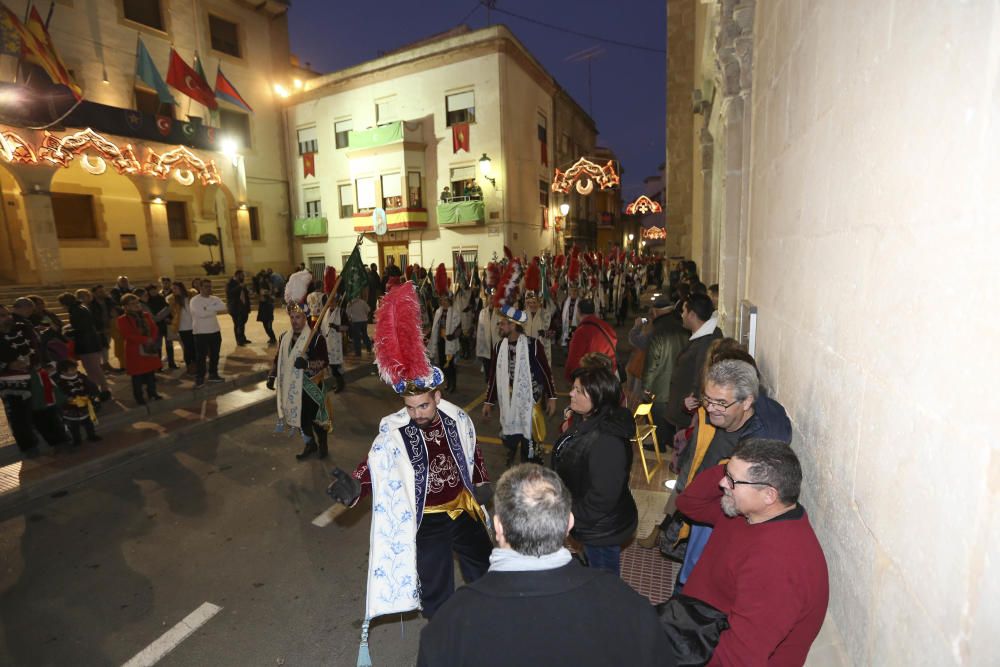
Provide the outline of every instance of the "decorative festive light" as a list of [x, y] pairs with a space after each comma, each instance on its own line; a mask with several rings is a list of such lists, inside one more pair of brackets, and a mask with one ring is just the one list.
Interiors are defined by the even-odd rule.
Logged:
[[663, 210], [661, 205], [657, 202], [644, 195], [642, 195], [627, 206], [625, 211], [627, 215], [633, 215], [637, 214], [644, 215], [648, 213], [659, 213]]
[[176, 169], [172, 172], [175, 180], [182, 185], [189, 186], [194, 182], [194, 173], [189, 169]]
[[38, 160], [34, 150], [18, 135], [12, 132], [0, 132], [0, 156], [8, 162], [18, 164], [36, 164]]
[[81, 156], [81, 164], [84, 170], [93, 175], [100, 175], [106, 172], [107, 167], [107, 163], [101, 156], [92, 156], [85, 154]]
[[620, 178], [615, 170], [613, 161], [608, 161], [606, 165], [602, 167], [585, 158], [581, 158], [565, 172], [556, 168], [551, 187], [552, 191], [566, 194], [574, 184], [581, 195], [588, 195], [593, 191], [595, 183], [602, 190], [614, 188], [620, 183]]
[[643, 239], [654, 240], [661, 240], [667, 238], [666, 229], [655, 226], [653, 226], [643, 230], [642, 235]]

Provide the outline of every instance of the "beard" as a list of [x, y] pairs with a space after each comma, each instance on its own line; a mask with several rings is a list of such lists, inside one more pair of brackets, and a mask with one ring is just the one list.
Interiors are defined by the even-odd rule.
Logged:
[[724, 494], [720, 501], [722, 510], [727, 517], [734, 517], [740, 514], [736, 506], [735, 500], [731, 494]]

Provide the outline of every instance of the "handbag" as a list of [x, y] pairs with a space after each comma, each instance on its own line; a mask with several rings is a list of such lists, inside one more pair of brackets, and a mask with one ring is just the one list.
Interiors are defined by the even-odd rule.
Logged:
[[661, 625], [674, 650], [675, 664], [681, 667], [694, 667], [708, 664], [723, 632], [730, 627], [725, 614], [710, 605], [695, 598], [679, 594], [656, 607]]
[[680, 541], [680, 532], [686, 521], [685, 517], [679, 512], [675, 511], [663, 521], [657, 545], [664, 557], [677, 562], [683, 563], [688, 543], [686, 539]]

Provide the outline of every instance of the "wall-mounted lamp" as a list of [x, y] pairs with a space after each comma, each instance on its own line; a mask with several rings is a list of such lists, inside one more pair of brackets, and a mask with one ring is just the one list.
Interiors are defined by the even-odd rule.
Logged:
[[282, 98], [287, 98], [290, 96], [290, 92], [282, 85], [278, 83], [274, 83], [274, 90], [277, 95]]
[[294, 78], [293, 85], [296, 90], [300, 90], [302, 89], [304, 85], [302, 80], [298, 78]]
[[248, 207], [246, 203], [240, 203], [238, 207], [239, 210], [248, 210]]
[[233, 166], [236, 166], [238, 161], [238, 145], [234, 138], [228, 136], [221, 139], [220, 144], [221, 152], [232, 162]]
[[570, 205], [569, 204], [564, 202], [564, 203], [560, 204], [559, 209], [563, 216], [569, 215], [568, 214], [570, 209]]
[[628, 236], [628, 240], [630, 243], [634, 241], [635, 236], [633, 233], [629, 233]]
[[151, 201], [151, 203], [160, 205], [164, 203], [164, 201], [161, 197], [157, 196], [158, 197], [154, 197]]
[[496, 186], [496, 179], [490, 176], [492, 164], [490, 159], [486, 153], [483, 153], [479, 161], [479, 165], [482, 176], [491, 183], [495, 189]]

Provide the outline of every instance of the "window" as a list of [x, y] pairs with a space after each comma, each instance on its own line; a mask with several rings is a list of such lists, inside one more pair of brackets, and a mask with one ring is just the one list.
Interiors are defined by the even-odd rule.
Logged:
[[250, 235], [251, 241], [261, 241], [261, 233], [259, 213], [259, 208], [255, 206], [252, 206], [247, 208], [249, 223]]
[[382, 194], [382, 207], [385, 209], [398, 209], [403, 207], [401, 178], [399, 173], [387, 174], [381, 176]]
[[423, 208], [422, 197], [422, 177], [420, 173], [411, 171], [407, 174], [408, 194], [407, 206], [413, 208]]
[[472, 277], [471, 273], [477, 265], [478, 259], [478, 247], [466, 248], [453, 249], [452, 253], [453, 257], [452, 266], [457, 268], [458, 264], [458, 258], [461, 257], [465, 264], [466, 270], [469, 274], [468, 278], [471, 279]]
[[539, 180], [539, 198], [541, 214], [541, 224], [543, 229], [548, 228], [548, 215], [549, 207], [550, 187], [548, 182], [543, 180]]
[[359, 212], [372, 211], [376, 206], [375, 177], [358, 178], [355, 183], [357, 196], [357, 207]]
[[297, 130], [299, 156], [308, 153], [314, 153], [318, 152], [318, 144], [316, 126], [305, 128]]
[[349, 145], [349, 132], [353, 129], [352, 120], [349, 118], [347, 119], [335, 122], [335, 144], [337, 149], [347, 148]]
[[125, 19], [162, 31], [165, 31], [162, 12], [159, 0], [122, 0], [123, 14]]
[[397, 120], [396, 101], [394, 97], [388, 99], [376, 102], [376, 124], [380, 126], [392, 123]]
[[210, 14], [209, 17], [209, 29], [212, 49], [224, 53], [237, 57], [242, 57], [240, 46], [239, 31], [237, 24]]
[[145, 114], [175, 117], [174, 109], [174, 105], [170, 104], [163, 104], [160, 100], [158, 94], [152, 91], [137, 87], [134, 89], [135, 99], [135, 109]]
[[547, 142], [547, 122], [546, 118], [543, 114], [539, 113], [538, 116], [537, 125], [538, 139], [542, 142]]
[[251, 139], [249, 115], [244, 113], [219, 108], [219, 112], [220, 135], [227, 135], [233, 137], [240, 148], [250, 148], [252, 144]]
[[167, 217], [168, 233], [170, 240], [189, 240], [189, 234], [186, 203], [177, 201], [167, 201], [165, 205]]
[[354, 199], [351, 184], [347, 183], [338, 185], [338, 189], [340, 205], [340, 218], [349, 218], [353, 216], [354, 210]]
[[92, 196], [52, 192], [51, 197], [52, 208], [58, 239], [97, 239], [98, 237], [94, 213], [94, 204]]
[[467, 91], [460, 93], [452, 94], [446, 96], [446, 120], [447, 126], [459, 123], [475, 121], [474, 91]]
[[305, 212], [305, 217], [309, 218], [322, 217], [321, 195], [319, 187], [312, 187], [303, 189]]
[[450, 173], [451, 193], [453, 198], [459, 199], [464, 198], [473, 198], [476, 190], [476, 166], [463, 167], [451, 168]]

